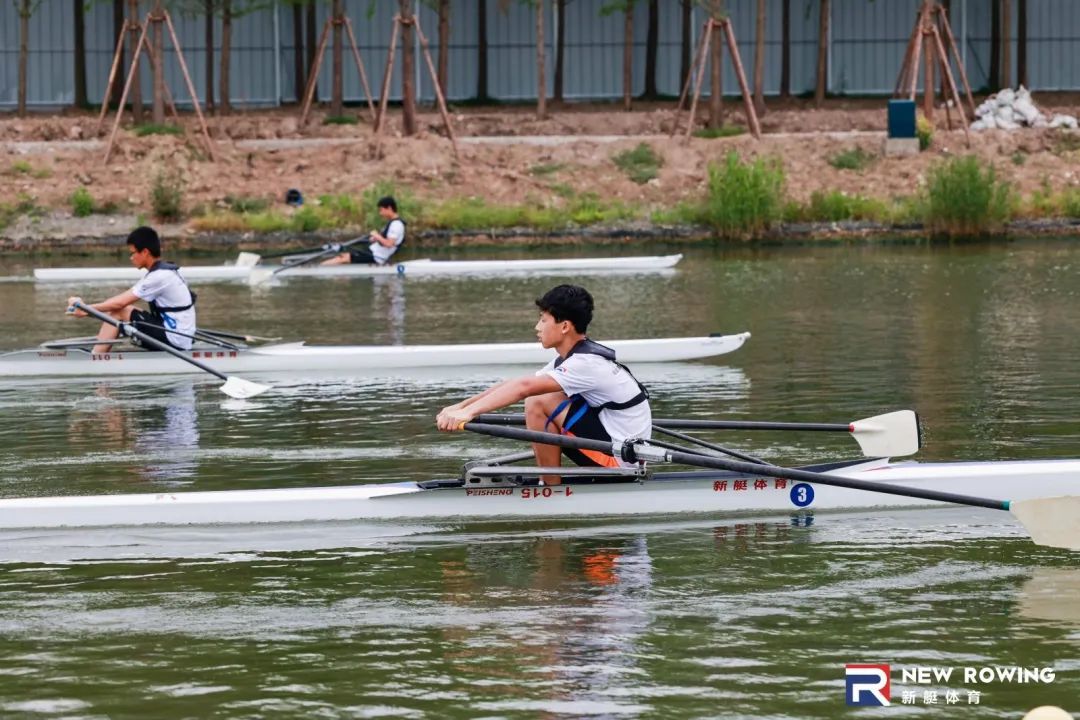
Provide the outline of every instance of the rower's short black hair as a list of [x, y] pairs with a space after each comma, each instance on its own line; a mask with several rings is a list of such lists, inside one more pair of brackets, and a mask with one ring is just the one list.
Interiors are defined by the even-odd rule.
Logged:
[[388, 208], [392, 210], [396, 213], [398, 209], [396, 201], [392, 196], [384, 196], [378, 200], [377, 207], [382, 208]]
[[570, 321], [578, 332], [584, 334], [593, 317], [594, 303], [593, 298], [587, 290], [580, 286], [564, 284], [554, 287], [535, 301], [537, 307], [543, 312], [548, 312], [557, 322]]
[[140, 226], [130, 233], [127, 239], [127, 243], [135, 248], [136, 251], [149, 250], [152, 256], [156, 258], [161, 257], [161, 246], [160, 239], [157, 233], [153, 228], [146, 226]]

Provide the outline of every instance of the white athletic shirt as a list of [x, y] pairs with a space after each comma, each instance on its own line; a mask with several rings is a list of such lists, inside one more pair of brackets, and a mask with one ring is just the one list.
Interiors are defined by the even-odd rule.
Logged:
[[385, 264], [396, 251], [405, 238], [405, 223], [399, 218], [395, 218], [388, 223], [383, 233], [384, 236], [394, 241], [393, 247], [388, 247], [378, 242], [373, 240], [370, 244], [369, 248], [373, 256], [379, 264]]
[[[574, 353], [555, 368], [556, 357], [537, 373], [549, 375], [559, 384], [567, 396], [580, 395], [590, 406], [597, 407], [608, 402], [627, 402], [641, 392], [638, 384], [630, 374], [617, 364], [595, 354]], [[599, 420], [614, 442], [620, 442], [628, 438], [638, 438], [647, 439], [651, 437], [652, 417], [650, 403], [646, 400], [628, 408], [619, 410], [603, 409], [599, 411]]]
[[[137, 297], [149, 303], [153, 301], [160, 307], [181, 307], [191, 304], [192, 300], [190, 291], [177, 270], [160, 269], [146, 274], [132, 287], [132, 291]], [[190, 335], [194, 335], [196, 328], [196, 316], [195, 307], [177, 312], [167, 312], [163, 314], [163, 324], [166, 328]], [[172, 345], [181, 349], [191, 349], [193, 339], [168, 332], [167, 337]]]

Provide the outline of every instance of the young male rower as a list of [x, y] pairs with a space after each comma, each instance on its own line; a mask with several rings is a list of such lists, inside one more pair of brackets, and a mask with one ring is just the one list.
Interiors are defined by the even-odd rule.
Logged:
[[[131, 289], [90, 306], [119, 320], [132, 323], [139, 330], [182, 351], [192, 347], [192, 337], [196, 331], [195, 293], [190, 290], [175, 264], [161, 260], [161, 244], [158, 234], [152, 228], [143, 226], [131, 232], [127, 239], [131, 262], [136, 268], [148, 270]], [[102, 343], [94, 346], [93, 353], [108, 353], [113, 345], [109, 341], [118, 338], [119, 330], [113, 325], [103, 322], [97, 336]], [[141, 300], [149, 304], [149, 311], [140, 310], [134, 303]], [[76, 302], [84, 302], [77, 296], [68, 299], [67, 307], [72, 308]], [[87, 316], [86, 312], [76, 309], [71, 312], [76, 316]]]
[[399, 216], [396, 202], [393, 197], [387, 196], [378, 200], [378, 213], [386, 222], [382, 232], [373, 231], [369, 234], [370, 242], [368, 247], [351, 248], [321, 263], [322, 265], [353, 264], [365, 264], [386, 265], [404, 241], [406, 228], [405, 221]]
[[[535, 301], [540, 312], [535, 331], [543, 348], [555, 349], [558, 355], [536, 374], [503, 381], [472, 397], [443, 409], [437, 416], [437, 427], [444, 431], [458, 430], [478, 415], [496, 410], [525, 399], [526, 424], [529, 429], [571, 435], [608, 442], [651, 437], [652, 418], [647, 391], [616, 358], [614, 351], [587, 338], [585, 333], [593, 315], [594, 300], [583, 287], [560, 284]], [[618, 467], [627, 464], [610, 455], [588, 450], [562, 450], [576, 464], [585, 466]], [[559, 446], [533, 443], [538, 466], [558, 467], [561, 459]], [[557, 484], [562, 480], [557, 476], [543, 476], [544, 484]]]

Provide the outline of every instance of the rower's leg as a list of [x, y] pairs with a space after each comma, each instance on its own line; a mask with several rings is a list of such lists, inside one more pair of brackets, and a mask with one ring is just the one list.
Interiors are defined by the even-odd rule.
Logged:
[[[529, 430], [544, 431], [549, 417], [567, 397], [563, 392], [558, 392], [529, 397], [525, 401], [525, 411], [526, 425]], [[561, 465], [561, 449], [557, 446], [545, 444], [533, 443], [532, 446], [537, 463], [540, 467], [557, 467]], [[553, 420], [554, 428], [548, 425], [548, 431], [560, 433], [569, 408], [567, 407]], [[561, 483], [561, 476], [546, 475], [541, 478], [546, 485], [556, 485]]]
[[[115, 340], [119, 334], [119, 329], [115, 326], [111, 324], [103, 322], [97, 336], [98, 341], [107, 340]], [[119, 320], [126, 322], [130, 321], [132, 306], [127, 306], [118, 310], [108, 313], [113, 317]], [[110, 352], [112, 347], [112, 343], [96, 344], [91, 351], [95, 354], [105, 354]]]
[[322, 265], [334, 265], [349, 264], [351, 261], [350, 252], [344, 252], [319, 263]]

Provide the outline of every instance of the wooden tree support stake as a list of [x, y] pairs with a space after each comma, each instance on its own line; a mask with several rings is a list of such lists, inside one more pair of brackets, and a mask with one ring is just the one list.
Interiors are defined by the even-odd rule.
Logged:
[[[376, 152], [381, 144], [381, 133], [385, 123], [389, 91], [394, 62], [394, 58], [400, 27], [404, 22], [400, 16], [395, 14], [381, 91], [378, 116], [374, 126], [373, 135], [376, 141]], [[439, 82], [426, 37], [422, 31], [418, 18], [413, 17], [411, 21], [415, 28], [421, 44], [421, 48], [434, 88], [437, 102], [447, 135], [451, 142], [455, 157], [459, 157], [458, 148], [450, 120], [447, 106]]]
[[325, 22], [320, 38], [312, 67], [308, 77], [305, 89], [300, 121], [301, 125], [307, 125], [317, 83], [317, 78], [323, 62], [331, 27], [336, 24], [343, 25], [347, 33], [352, 54], [358, 70], [370, 114], [373, 122], [377, 122], [377, 116], [365, 69], [354, 33], [350, 19], [346, 17], [339, 19], [332, 17]]
[[749, 129], [755, 139], [760, 139], [761, 135], [760, 125], [739, 53], [733, 27], [729, 18], [718, 19], [710, 18], [705, 21], [690, 68], [679, 99], [670, 135], [674, 137], [679, 127], [683, 107], [692, 81], [694, 86], [685, 137], [689, 139], [693, 130], [706, 67], [708, 63], [713, 31], [716, 27], [722, 30], [739, 84], [744, 103], [744, 108]]
[[[215, 147], [212, 140], [192, 81], [169, 13], [165, 10], [158, 16], [151, 10], [143, 23], [129, 20], [118, 43], [104, 96], [105, 100], [98, 121], [98, 130], [107, 114], [109, 96], [116, 79], [126, 31], [136, 28], [140, 29], [139, 39], [133, 52], [132, 64], [129, 70], [106, 148], [103, 164], [107, 164], [110, 158], [120, 124], [122, 120], [124, 107], [134, 82], [138, 82], [138, 74], [141, 55], [145, 53], [153, 69], [155, 65], [154, 54], [146, 37], [151, 23], [164, 23], [169, 32], [185, 83], [191, 98], [210, 159], [216, 161]], [[177, 123], [183, 129], [170, 88], [165, 84], [166, 100]]]
[[[912, 100], [916, 99], [920, 61], [924, 61], [924, 114], [931, 120], [934, 112], [933, 101], [936, 86], [935, 65], [941, 77], [941, 91], [945, 101], [947, 125], [951, 130], [952, 119], [948, 102], [954, 102], [967, 138], [968, 125], [975, 115], [975, 105], [962, 58], [954, 38], [946, 9], [935, 0], [925, 0], [918, 12], [894, 91], [895, 96], [905, 95]], [[960, 95], [952, 70], [952, 64], [955, 61], [965, 96]]]

